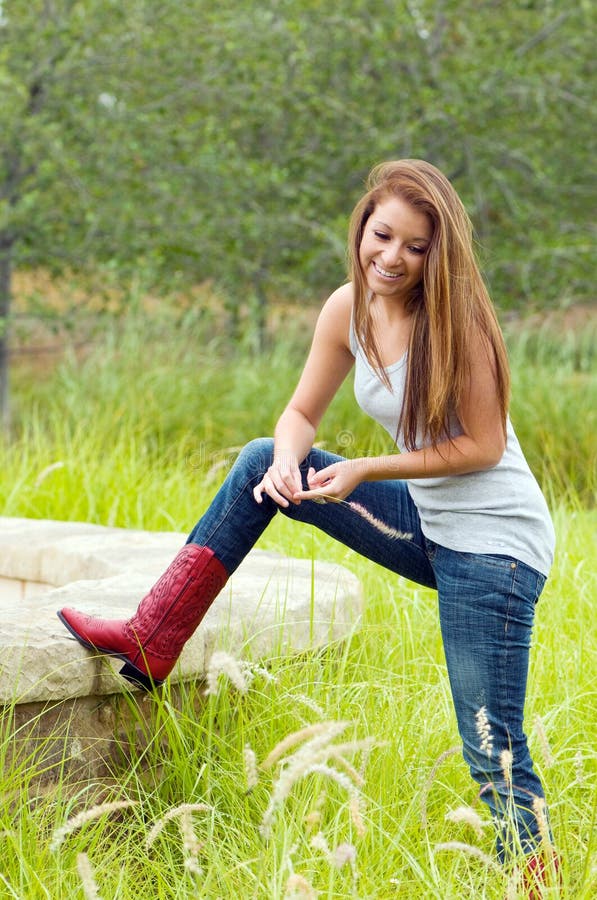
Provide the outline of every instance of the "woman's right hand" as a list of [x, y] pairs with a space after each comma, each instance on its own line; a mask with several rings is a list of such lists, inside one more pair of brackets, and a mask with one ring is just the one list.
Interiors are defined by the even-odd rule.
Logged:
[[[298, 460], [295, 456], [286, 453], [282, 453], [275, 457], [273, 462], [253, 491], [256, 502], [261, 504], [264, 492], [280, 506], [288, 507], [290, 503], [299, 504], [300, 500], [294, 500], [294, 494], [302, 490], [302, 480]], [[314, 471], [310, 468], [309, 475]]]

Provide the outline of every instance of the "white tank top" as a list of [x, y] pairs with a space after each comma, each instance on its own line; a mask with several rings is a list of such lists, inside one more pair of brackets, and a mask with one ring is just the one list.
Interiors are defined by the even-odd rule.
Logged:
[[[509, 418], [508, 419], [506, 448], [500, 462], [492, 468], [460, 475], [413, 479], [407, 481], [408, 489], [420, 515], [422, 530], [427, 538], [445, 547], [464, 552], [506, 555], [522, 561], [547, 576], [554, 557], [555, 535], [547, 504], [523, 454]], [[386, 369], [393, 391], [379, 379], [358, 342], [351, 322], [350, 343], [355, 360], [354, 392], [359, 406], [386, 429], [401, 451], [405, 450], [402, 434], [396, 435], [397, 425], [404, 397], [407, 355]], [[463, 433], [457, 417], [453, 416], [450, 422], [450, 436], [455, 437]]]

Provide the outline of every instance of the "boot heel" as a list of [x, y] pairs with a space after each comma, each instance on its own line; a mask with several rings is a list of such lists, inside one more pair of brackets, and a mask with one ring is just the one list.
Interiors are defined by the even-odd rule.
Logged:
[[163, 684], [163, 680], [153, 679], [128, 661], [120, 670], [120, 674], [129, 681], [139, 687], [147, 691], [152, 691]]

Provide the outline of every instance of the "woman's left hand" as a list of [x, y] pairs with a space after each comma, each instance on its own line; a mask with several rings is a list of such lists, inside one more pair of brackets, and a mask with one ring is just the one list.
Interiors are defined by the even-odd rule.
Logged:
[[323, 500], [331, 502], [344, 500], [363, 481], [365, 474], [365, 467], [363, 458], [353, 460], [344, 460], [333, 464], [317, 472], [311, 468], [308, 474], [307, 479], [309, 486], [309, 490], [296, 492], [293, 496], [293, 500]]

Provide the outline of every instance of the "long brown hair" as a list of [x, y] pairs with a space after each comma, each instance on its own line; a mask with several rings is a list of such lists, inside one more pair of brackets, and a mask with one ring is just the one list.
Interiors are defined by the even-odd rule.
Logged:
[[359, 255], [365, 225], [378, 204], [392, 196], [398, 197], [429, 217], [434, 231], [425, 257], [422, 281], [408, 300], [407, 307], [413, 318], [407, 358], [407, 371], [404, 402], [397, 428], [403, 433], [405, 445], [410, 450], [415, 449], [418, 436], [435, 446], [448, 436], [449, 417], [462, 401], [470, 373], [470, 339], [473, 334], [482, 335], [494, 367], [503, 427], [505, 432], [510, 386], [509, 366], [502, 334], [474, 254], [471, 222], [457, 193], [448, 180], [437, 168], [424, 160], [408, 159], [381, 163], [372, 170], [367, 181], [367, 191], [357, 204], [351, 217], [349, 232], [349, 275], [354, 287], [353, 321], [356, 335], [369, 361], [385, 384], [390, 386], [375, 339], [369, 307], [369, 291]]

